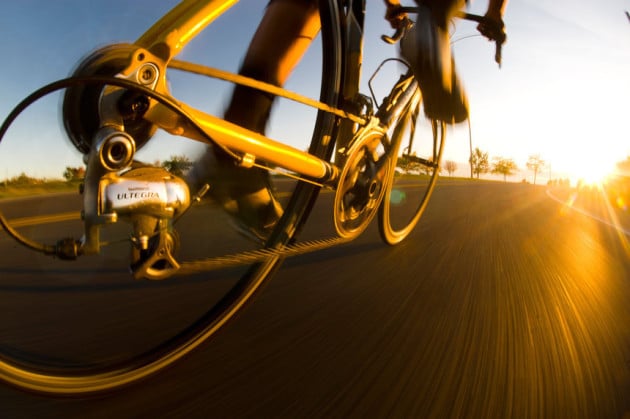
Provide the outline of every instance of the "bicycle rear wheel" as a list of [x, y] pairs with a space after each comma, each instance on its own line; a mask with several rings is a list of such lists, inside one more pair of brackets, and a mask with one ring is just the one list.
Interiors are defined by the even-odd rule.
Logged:
[[[135, 382], [159, 371], [177, 361], [211, 337], [235, 315], [256, 293], [282, 263], [282, 258], [271, 255], [264, 261], [239, 269], [227, 268], [209, 281], [202, 279], [190, 281], [189, 286], [203, 288], [210, 281], [221, 286], [221, 296], [215, 299], [210, 308], [186, 320], [186, 326], [170, 334], [160, 334], [161, 339], [147, 348], [143, 346], [138, 353], [127, 353], [141, 338], [130, 337], [129, 348], [124, 348], [121, 355], [112, 356], [104, 355], [97, 359], [73, 360], [44, 351], [43, 355], [30, 352], [33, 348], [28, 336], [16, 327], [10, 330], [8, 324], [0, 324], [3, 335], [0, 345], [0, 378], [16, 386], [38, 392], [56, 394], [71, 394], [92, 393], [112, 389]], [[336, 0], [320, 1], [320, 15], [322, 23], [320, 101], [334, 107], [338, 102], [342, 70], [341, 59], [342, 53], [339, 10]], [[284, 214], [265, 247], [273, 249], [292, 242], [306, 220], [318, 195], [319, 187], [306, 182], [298, 182], [286, 199]], [[312, 154], [325, 159], [330, 158], [334, 145], [332, 139], [336, 116], [318, 110], [309, 150]], [[103, 292], [118, 291], [129, 294], [144, 288], [144, 297], [150, 301], [154, 294], [173, 286], [171, 299], [181, 294], [174, 285], [154, 286], [150, 283], [136, 288], [102, 283]], [[62, 268], [51, 278], [64, 280], [62, 288], [68, 288], [84, 299], [84, 307], [96, 298], [96, 294], [86, 294], [87, 283], [76, 288]], [[3, 288], [8, 295], [0, 297], [0, 308], [4, 313], [13, 309], [11, 299], [20, 292], [31, 282]], [[58, 315], [66, 321], [86, 314], [80, 310]], [[146, 327], [158, 330], [172, 319], [156, 318], [156, 323]], [[135, 297], [122, 297], [118, 303], [122, 306], [128, 298], [130, 305], [143, 303]], [[37, 320], [28, 312], [20, 327]], [[50, 291], [46, 283], [34, 284], [40, 287], [35, 293]], [[48, 306], [48, 296], [33, 299]], [[97, 350], [98, 341], [79, 351], [88, 353], [93, 345]], [[47, 336], [56, 339], [63, 338], [51, 331]], [[228, 283], [224, 278], [234, 275], [238, 278]], [[85, 332], [87, 336], [99, 332], [95, 326], [93, 331]], [[1, 208], [3, 212], [11, 210], [8, 203]], [[62, 332], [68, 337], [73, 333], [69, 329]], [[183, 316], [178, 312], [170, 312], [173, 317]], [[25, 350], [13, 342], [25, 343]], [[28, 310], [14, 312], [15, 317]], [[145, 329], [140, 329], [139, 333], [150, 333]], [[16, 220], [15, 227], [21, 228]], [[54, 292], [63, 292], [56, 288]], [[131, 322], [135, 319], [124, 319]]]
[[408, 111], [401, 118], [393, 129], [392, 138], [392, 146], [396, 152], [395, 157], [391, 161], [393, 175], [386, 189], [385, 196], [378, 211], [378, 220], [379, 232], [383, 241], [391, 245], [398, 244], [410, 234], [418, 223], [428, 204], [439, 175], [441, 158], [444, 146], [445, 124], [424, 118], [420, 102], [415, 108]]

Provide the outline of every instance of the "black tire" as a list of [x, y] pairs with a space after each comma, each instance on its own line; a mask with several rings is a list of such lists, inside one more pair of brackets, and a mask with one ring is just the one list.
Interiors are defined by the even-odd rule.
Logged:
[[[187, 327], [165, 341], [137, 355], [97, 365], [62, 365], [33, 359], [25, 360], [20, 352], [12, 349], [5, 342], [0, 342], [0, 379], [22, 388], [37, 392], [53, 394], [85, 394], [109, 390], [133, 383], [159, 371], [175, 362], [199, 346], [214, 334], [243, 307], [280, 266], [283, 258], [271, 256], [264, 262], [251, 265], [243, 276], [234, 282], [223, 296], [217, 299], [216, 303]], [[337, 106], [341, 85], [342, 55], [339, 9], [336, 0], [320, 1], [320, 14], [322, 22], [322, 80], [319, 100], [331, 106]], [[306, 220], [321, 188], [299, 181], [285, 207], [284, 214], [266, 246], [274, 247], [290, 243]], [[321, 140], [332, 137], [336, 124], [334, 115], [319, 110], [311, 142], [310, 153], [328, 160], [332, 153], [334, 142]], [[82, 133], [90, 127], [73, 128], [76, 134], [72, 141], [77, 148], [84, 149], [89, 146]], [[75, 98], [76, 105], [82, 98]]]
[[[391, 179], [386, 188], [385, 195], [378, 212], [378, 223], [380, 236], [387, 244], [396, 245], [405, 239], [413, 230], [418, 223], [428, 204], [438, 178], [444, 144], [445, 124], [425, 119], [419, 104], [417, 108], [407, 111], [393, 128], [392, 143], [397, 157], [389, 162], [393, 166]], [[411, 174], [400, 168], [401, 163], [409, 162], [408, 170]]]

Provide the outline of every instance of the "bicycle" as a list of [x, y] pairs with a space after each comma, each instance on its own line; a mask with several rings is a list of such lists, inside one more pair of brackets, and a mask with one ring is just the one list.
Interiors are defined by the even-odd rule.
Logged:
[[[44, 86], [19, 103], [0, 127], [0, 143], [16, 118], [33, 103], [52, 92], [63, 91], [63, 121], [69, 137], [86, 162], [85, 177], [81, 187], [82, 203], [83, 239], [64, 238], [49, 246], [26, 237], [0, 213], [0, 222], [9, 235], [28, 248], [66, 261], [89, 255], [99, 255], [108, 244], [100, 238], [102, 230], [123, 220], [131, 224], [131, 269], [134, 278], [162, 281], [173, 276], [217, 270], [231, 274], [234, 266], [247, 266], [206, 312], [191, 322], [189, 326], [138, 354], [98, 363], [61, 365], [9, 355], [3, 346], [0, 357], [0, 379], [21, 388], [49, 394], [92, 393], [116, 388], [141, 380], [185, 356], [224, 326], [266, 282], [286, 257], [347, 242], [359, 236], [377, 215], [381, 238], [392, 246], [404, 240], [419, 222], [437, 181], [444, 144], [445, 124], [430, 120], [426, 151], [420, 156], [414, 153], [417, 120], [421, 114], [421, 94], [410, 70], [403, 73], [382, 103], [359, 92], [365, 1], [321, 1], [322, 77], [318, 101], [245, 77], [174, 59], [175, 55], [204, 28], [237, 2], [233, 0], [183, 1], [132, 44], [118, 44], [99, 49], [80, 63], [73, 76]], [[207, 184], [192, 196], [185, 182], [161, 168], [135, 161], [135, 152], [147, 144], [158, 129], [221, 148], [244, 167], [283, 168], [283, 174], [297, 179], [278, 225], [262, 248], [182, 263], [175, 256], [181, 240], [173, 227], [208, 190]], [[253, 87], [316, 108], [317, 115], [309, 150], [302, 151], [207, 114], [172, 98], [166, 83], [166, 68], [191, 72]], [[322, 189], [334, 190], [333, 217], [336, 236], [325, 240], [301, 242], [296, 241]], [[395, 175], [399, 159], [425, 173], [421, 176]], [[402, 30], [385, 41], [396, 43], [406, 33]], [[412, 204], [404, 216], [396, 212], [403, 203]], [[465, 13], [462, 18], [482, 19]]]

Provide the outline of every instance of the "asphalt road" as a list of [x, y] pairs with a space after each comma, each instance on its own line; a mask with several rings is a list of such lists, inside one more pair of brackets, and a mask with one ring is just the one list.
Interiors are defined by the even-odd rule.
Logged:
[[[126, 418], [149, 417], [315, 417], [630, 418], [630, 239], [627, 215], [617, 210], [612, 218], [608, 206], [574, 198], [558, 189], [550, 197], [544, 188], [517, 184], [441, 182], [420, 225], [408, 240], [395, 248], [383, 245], [374, 227], [350, 244], [290, 259], [255, 300], [219, 335], [169, 369], [138, 384], [109, 394], [79, 398], [56, 398], [26, 393], [0, 383], [0, 417]], [[126, 345], [139, 345], [146, 340], [159, 338], [162, 329], [185, 319], [204, 303], [203, 280], [187, 284], [197, 292], [182, 292], [170, 283], [159, 287], [127, 286], [128, 278], [111, 280], [118, 272], [112, 258], [91, 285], [73, 283], [59, 268], [59, 284], [37, 282], [37, 267], [48, 266], [38, 258], [27, 259], [2, 233], [0, 240], [1, 303], [0, 337], [27, 334], [21, 341], [36, 346], [58, 337], [72, 341], [74, 337], [61, 329], [50, 329], [53, 320], [89, 330], [82, 338], [95, 337], [89, 352], [121, 343], [115, 339], [99, 337], [104, 330], [122, 329]], [[36, 316], [50, 301], [69, 298], [82, 301], [57, 318]], [[304, 235], [313, 238], [329, 229], [328, 211], [320, 208]], [[101, 296], [117, 292], [109, 311], [83, 316]], [[129, 327], [136, 331], [130, 339], [126, 334]]]

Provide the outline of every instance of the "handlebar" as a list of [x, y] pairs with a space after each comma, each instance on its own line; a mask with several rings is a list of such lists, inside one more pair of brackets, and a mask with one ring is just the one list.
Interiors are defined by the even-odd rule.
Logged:
[[[507, 37], [505, 32], [505, 28], [501, 21], [500, 24], [484, 16], [472, 14], [464, 12], [459, 12], [454, 15], [458, 18], [477, 22], [484, 27], [483, 35], [495, 41], [495, 60], [501, 67], [502, 55], [502, 44], [505, 43]], [[384, 42], [391, 44], [398, 43], [414, 23], [406, 16], [402, 19], [402, 24], [397, 28], [392, 36], [382, 35], [381, 38]], [[400, 7], [400, 14], [417, 13], [419, 9], [412, 7]]]

